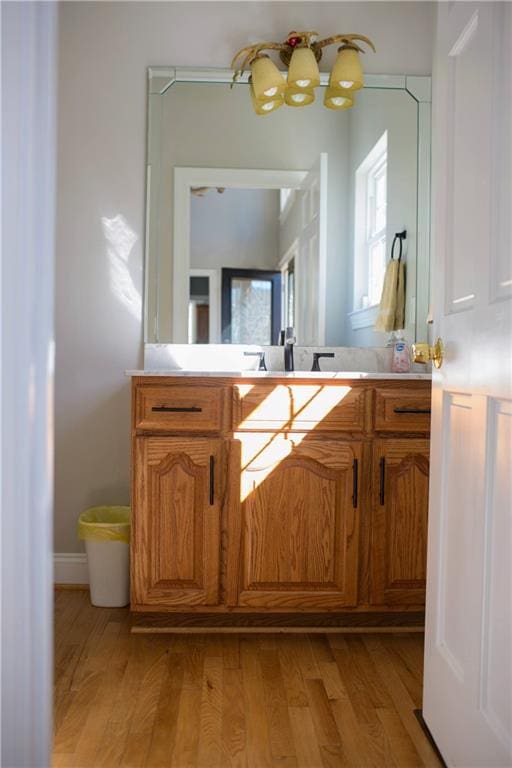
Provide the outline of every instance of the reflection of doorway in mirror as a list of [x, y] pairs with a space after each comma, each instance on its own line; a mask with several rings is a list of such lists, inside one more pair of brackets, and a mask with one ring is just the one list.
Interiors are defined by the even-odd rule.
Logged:
[[270, 345], [278, 343], [281, 325], [281, 275], [279, 271], [235, 269], [222, 268], [222, 343]]
[[220, 343], [220, 296], [219, 271], [214, 269], [190, 269], [189, 286], [188, 327], [188, 344], [197, 344]]

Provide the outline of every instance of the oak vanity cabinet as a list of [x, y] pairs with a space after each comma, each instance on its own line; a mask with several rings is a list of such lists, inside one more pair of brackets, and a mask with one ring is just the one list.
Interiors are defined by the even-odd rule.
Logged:
[[228, 535], [232, 550], [228, 563], [228, 604], [258, 609], [279, 608], [341, 608], [357, 605], [357, 575], [359, 531], [358, 477], [362, 444], [315, 438], [307, 434], [238, 434], [242, 471], [238, 470], [239, 483], [230, 507]]
[[207, 382], [193, 387], [187, 382], [160, 380], [150, 382], [143, 380], [133, 385], [132, 412], [133, 437], [132, 498], [131, 596], [132, 605], [156, 610], [189, 606], [207, 606], [219, 603], [221, 521], [225, 452], [221, 433], [226, 402], [225, 389]]
[[220, 520], [221, 512], [219, 485], [222, 456], [222, 440], [197, 437], [158, 437], [136, 437], [134, 459], [134, 496], [132, 574], [132, 601], [137, 604], [160, 606], [212, 605], [218, 603], [219, 595]]
[[142, 622], [165, 621], [170, 626], [249, 626], [315, 626], [323, 621], [332, 626], [372, 626], [421, 624], [425, 585], [428, 478], [430, 383], [421, 381], [244, 379], [204, 377], [139, 377], [133, 379], [132, 440], [132, 527], [131, 608]]
[[429, 475], [429, 440], [413, 433], [428, 435], [430, 428], [430, 389], [425, 387], [407, 389], [403, 388], [383, 387], [375, 390], [375, 429], [380, 436], [373, 443], [370, 604], [391, 606], [423, 605], [425, 601]]
[[373, 506], [372, 529], [371, 586], [370, 603], [380, 605], [423, 605], [425, 600], [428, 506], [429, 464], [429, 440], [415, 438], [397, 439], [388, 438], [374, 442], [373, 471]]

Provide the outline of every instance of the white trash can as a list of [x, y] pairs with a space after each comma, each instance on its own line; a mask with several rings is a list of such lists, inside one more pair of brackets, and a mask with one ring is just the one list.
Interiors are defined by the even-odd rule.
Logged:
[[129, 572], [130, 508], [125, 506], [97, 506], [89, 509], [80, 514], [78, 522], [78, 537], [85, 542], [88, 565], [91, 603], [100, 607], [123, 607], [130, 603]]

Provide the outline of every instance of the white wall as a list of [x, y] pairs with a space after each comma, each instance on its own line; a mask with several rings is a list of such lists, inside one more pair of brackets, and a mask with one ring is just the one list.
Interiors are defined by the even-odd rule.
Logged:
[[191, 219], [190, 264], [191, 268], [218, 269], [225, 267], [245, 269], [276, 269], [279, 261], [279, 190], [226, 189], [222, 194], [212, 190], [203, 197], [191, 196]]
[[[146, 68], [151, 65], [228, 66], [234, 51], [252, 40], [282, 38], [292, 29], [317, 29], [326, 36], [338, 31], [358, 31], [374, 39], [378, 53], [364, 56], [367, 72], [430, 74], [434, 4], [418, 2], [288, 3], [233, 2], [171, 3], [66, 2], [61, 4], [57, 277], [56, 464], [56, 551], [79, 551], [75, 523], [78, 513], [89, 504], [129, 501], [129, 385], [123, 370], [142, 365], [141, 298], [145, 192]], [[334, 47], [324, 60], [327, 68], [336, 52]]]

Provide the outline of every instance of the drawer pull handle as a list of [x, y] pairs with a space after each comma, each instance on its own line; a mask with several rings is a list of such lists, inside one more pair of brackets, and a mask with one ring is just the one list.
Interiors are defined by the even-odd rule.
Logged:
[[153, 406], [152, 409], [153, 412], [183, 413], [195, 413], [202, 412], [202, 408], [197, 406], [183, 407], [157, 406]]
[[381, 456], [380, 463], [380, 505], [384, 505], [385, 501], [385, 458]]
[[356, 458], [353, 462], [353, 490], [352, 499], [353, 507], [357, 509], [358, 503], [358, 459]]
[[215, 491], [214, 486], [214, 476], [215, 460], [212, 454], [209, 461], [209, 471], [210, 475], [209, 482], [209, 504], [214, 506], [214, 495]]
[[431, 414], [431, 408], [425, 408], [403, 407], [394, 408], [394, 413], [399, 414]]

